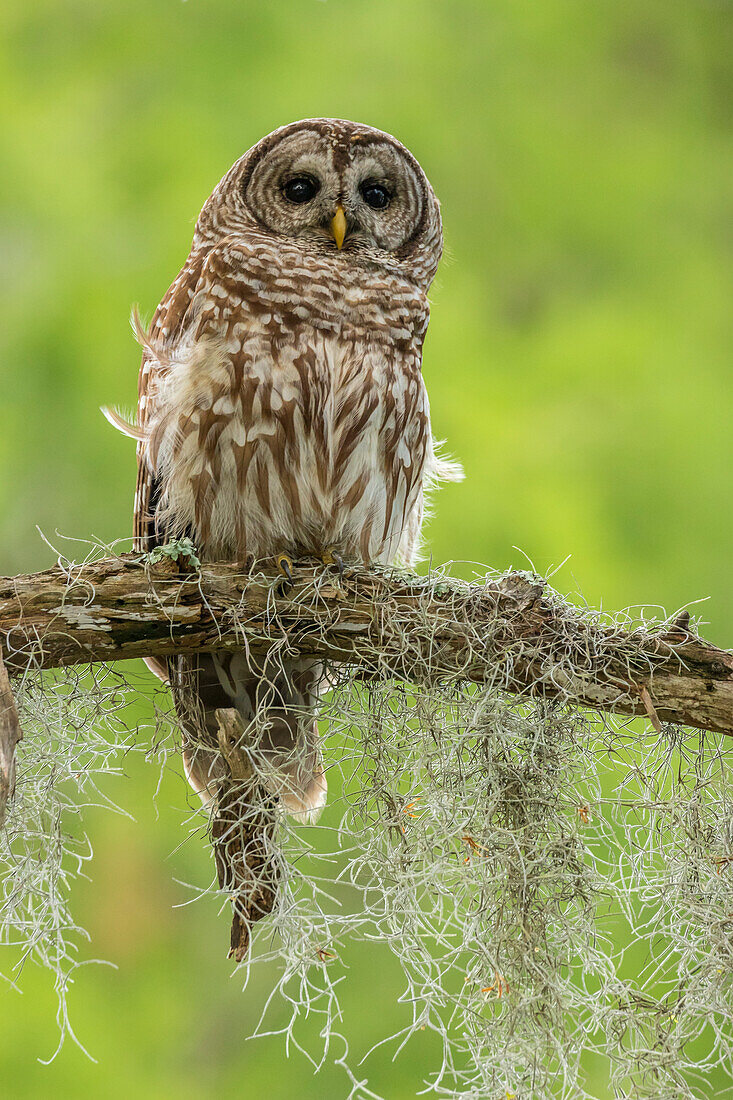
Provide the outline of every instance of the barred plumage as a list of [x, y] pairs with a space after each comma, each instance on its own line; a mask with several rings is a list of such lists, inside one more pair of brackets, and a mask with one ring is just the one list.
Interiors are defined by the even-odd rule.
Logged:
[[[189, 258], [159, 307], [148, 332], [138, 332], [144, 348], [138, 391], [139, 471], [135, 508], [135, 542], [140, 551], [183, 534], [191, 537], [204, 557], [239, 559], [321, 553], [333, 547], [346, 559], [411, 564], [417, 551], [426, 487], [439, 476], [456, 476], [456, 469], [437, 460], [431, 434], [428, 400], [421, 373], [421, 349], [428, 321], [427, 291], [440, 258], [442, 238], [438, 203], [418, 163], [394, 138], [365, 126], [338, 120], [308, 120], [275, 131], [243, 156], [222, 180], [201, 211]], [[258, 727], [277, 767], [272, 783], [287, 808], [296, 813], [317, 812], [326, 797], [314, 716], [323, 670], [312, 664], [291, 662], [283, 669], [256, 667], [239, 653], [225, 661], [207, 656], [168, 669], [186, 736], [188, 777], [204, 798], [216, 796], [214, 709], [236, 705], [248, 725]], [[295, 195], [314, 192], [306, 201], [288, 199], [288, 184], [296, 180]]]

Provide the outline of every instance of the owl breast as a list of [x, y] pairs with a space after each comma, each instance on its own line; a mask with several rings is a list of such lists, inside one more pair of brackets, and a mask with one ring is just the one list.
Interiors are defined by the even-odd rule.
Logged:
[[418, 355], [410, 350], [307, 326], [274, 339], [270, 328], [233, 323], [224, 337], [183, 338], [159, 380], [147, 445], [147, 459], [160, 484], [157, 521], [167, 538], [189, 533], [209, 558], [267, 557], [280, 552], [318, 554], [332, 545], [349, 557], [389, 563], [401, 554], [408, 559], [422, 516], [423, 481], [430, 452], [429, 414]]

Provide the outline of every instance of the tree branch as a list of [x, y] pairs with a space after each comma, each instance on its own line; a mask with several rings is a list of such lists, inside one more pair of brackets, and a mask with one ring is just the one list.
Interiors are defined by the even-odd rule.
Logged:
[[690, 633], [684, 614], [672, 624], [628, 630], [570, 607], [537, 577], [516, 572], [474, 583], [355, 568], [341, 576], [318, 565], [297, 566], [291, 585], [271, 572], [254, 572], [241, 565], [214, 563], [184, 571], [173, 560], [158, 563], [130, 555], [0, 580], [0, 639], [9, 671], [209, 650], [249, 649], [258, 655], [276, 646], [284, 654], [297, 654], [355, 666], [356, 676], [397, 677], [420, 683], [450, 679], [492, 685], [505, 691], [625, 714], [647, 714], [655, 725], [664, 720], [733, 735], [733, 656]]

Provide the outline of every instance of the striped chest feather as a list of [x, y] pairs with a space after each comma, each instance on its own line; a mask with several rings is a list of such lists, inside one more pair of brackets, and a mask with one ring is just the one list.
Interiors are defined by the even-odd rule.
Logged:
[[147, 461], [162, 487], [156, 518], [168, 538], [188, 531], [208, 557], [266, 557], [281, 551], [318, 553], [328, 546], [339, 546], [344, 554], [366, 560], [393, 560], [415, 508], [421, 511], [423, 478], [430, 452], [429, 416], [418, 356], [305, 326], [291, 339], [274, 341], [267, 331], [253, 331], [252, 324], [230, 327], [226, 339], [183, 339], [157, 381], [145, 445]]

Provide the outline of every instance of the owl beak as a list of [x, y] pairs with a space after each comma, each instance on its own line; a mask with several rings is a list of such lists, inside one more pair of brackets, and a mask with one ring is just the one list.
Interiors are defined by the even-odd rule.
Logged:
[[347, 229], [347, 225], [345, 213], [343, 206], [339, 203], [336, 208], [335, 214], [330, 222], [330, 231], [339, 251], [342, 248]]

